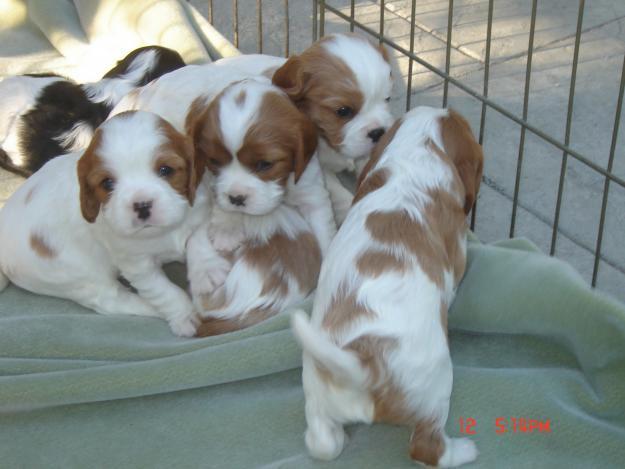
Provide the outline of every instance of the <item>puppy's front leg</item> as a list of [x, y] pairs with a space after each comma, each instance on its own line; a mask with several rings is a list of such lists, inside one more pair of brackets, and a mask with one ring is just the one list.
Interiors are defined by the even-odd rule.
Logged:
[[333, 208], [333, 204], [330, 198], [330, 194], [324, 181], [324, 175], [317, 156], [313, 156], [298, 182], [290, 180], [287, 200], [289, 204], [297, 209], [309, 225], [319, 244], [322, 254], [324, 256], [337, 230]]
[[199, 227], [192, 235], [188, 241], [187, 246], [187, 273], [190, 287], [191, 297], [198, 310], [202, 309], [203, 300], [206, 296], [211, 294], [221, 285], [225, 282], [226, 278], [232, 267], [230, 261], [221, 255], [214, 247], [209, 237], [209, 223], [207, 222]]
[[338, 177], [337, 174], [330, 171], [324, 171], [324, 174], [327, 188], [332, 202], [332, 206], [336, 223], [339, 227], [343, 223], [352, 204], [354, 196], [348, 189], [343, 186]]
[[183, 289], [172, 283], [163, 272], [161, 267], [153, 258], [139, 258], [126, 259], [118, 263], [122, 275], [126, 278], [137, 291], [139, 296], [152, 305], [163, 318], [167, 320], [173, 333], [179, 336], [193, 336], [196, 330], [194, 309], [190, 299]]

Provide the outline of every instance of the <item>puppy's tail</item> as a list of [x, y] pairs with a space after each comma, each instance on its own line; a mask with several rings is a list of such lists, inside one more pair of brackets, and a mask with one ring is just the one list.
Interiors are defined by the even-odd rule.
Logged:
[[333, 378], [340, 382], [348, 381], [351, 385], [360, 387], [364, 386], [369, 377], [369, 373], [362, 365], [357, 355], [353, 352], [348, 351], [341, 348], [331, 341], [329, 337], [322, 331], [317, 329], [312, 326], [306, 313], [300, 310], [293, 314], [291, 324], [295, 336], [304, 351], [310, 355], [320, 365], [331, 374]]
[[9, 280], [7, 276], [0, 270], [0, 292], [5, 289], [8, 285], [9, 284]]

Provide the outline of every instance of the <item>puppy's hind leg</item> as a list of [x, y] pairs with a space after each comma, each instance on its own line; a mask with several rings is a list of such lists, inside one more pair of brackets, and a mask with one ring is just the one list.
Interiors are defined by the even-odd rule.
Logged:
[[343, 426], [329, 417], [320, 398], [326, 391], [319, 375], [315, 363], [305, 352], [303, 358], [303, 385], [306, 397], [305, 412], [307, 424], [307, 429], [305, 435], [305, 443], [311, 456], [321, 460], [332, 460], [339, 456], [344, 447], [346, 438]]
[[417, 423], [410, 440], [410, 455], [412, 459], [428, 465], [442, 467], [456, 467], [473, 461], [478, 457], [478, 452], [474, 442], [467, 438], [451, 438], [446, 435], [443, 426], [429, 420], [424, 420]]

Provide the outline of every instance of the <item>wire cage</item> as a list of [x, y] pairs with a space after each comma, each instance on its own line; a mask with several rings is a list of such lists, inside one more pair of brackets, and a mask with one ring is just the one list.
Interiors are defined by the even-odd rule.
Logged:
[[471, 226], [483, 242], [518, 236], [528, 237], [547, 253], [567, 260], [592, 284], [625, 300], [625, 251], [622, 240], [625, 229], [625, 150], [618, 142], [625, 81], [625, 36], [620, 29], [625, 22], [625, 6], [614, 0], [609, 11], [599, 2], [551, 0], [517, 2], [510, 0], [376, 0], [251, 0], [209, 1], [203, 5], [207, 19], [244, 53], [263, 53], [286, 56], [300, 52], [317, 39], [332, 32], [358, 31], [393, 50], [399, 71], [392, 101], [396, 116], [420, 104], [454, 107], [466, 116], [484, 149], [486, 159], [481, 193], [471, 215]]

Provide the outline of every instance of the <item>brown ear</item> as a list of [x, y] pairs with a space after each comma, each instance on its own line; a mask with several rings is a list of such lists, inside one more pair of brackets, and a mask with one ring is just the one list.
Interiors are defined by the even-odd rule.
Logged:
[[370, 171], [375, 167], [384, 151], [394, 137], [402, 122], [402, 118], [396, 120], [389, 130], [384, 133], [373, 149], [369, 159], [360, 174], [356, 185], [357, 191], [366, 178]]
[[309, 118], [302, 114], [299, 125], [298, 140], [295, 154], [294, 169], [294, 181], [297, 183], [315, 152], [317, 148], [318, 140], [318, 136], [316, 127]]
[[87, 222], [92, 223], [96, 220], [100, 207], [100, 202], [97, 197], [94, 189], [89, 182], [89, 176], [98, 164], [100, 164], [100, 160], [96, 153], [101, 139], [101, 130], [97, 129], [93, 138], [89, 145], [77, 163], [77, 173], [79, 185], [80, 201], [81, 212]]
[[203, 168], [197, 166], [195, 160], [194, 150], [191, 138], [177, 131], [170, 123], [163, 119], [159, 124], [162, 131], [167, 138], [169, 149], [184, 159], [186, 163], [186, 184], [180, 187], [176, 187], [177, 190], [184, 192], [191, 206], [193, 204], [196, 190], [203, 173]]
[[441, 126], [441, 130], [445, 153], [452, 159], [465, 189], [465, 200], [464, 207], [465, 215], [469, 213], [475, 202], [481, 181], [483, 165], [483, 157], [482, 148], [477, 142], [474, 137], [469, 124], [462, 116], [453, 110], [449, 110], [449, 116], [442, 119]]
[[303, 60], [298, 56], [294, 56], [286, 60], [288, 61], [275, 72], [272, 79], [272, 83], [286, 92], [289, 97], [292, 101], [298, 101], [303, 97], [305, 85], [305, 74], [303, 68]]

